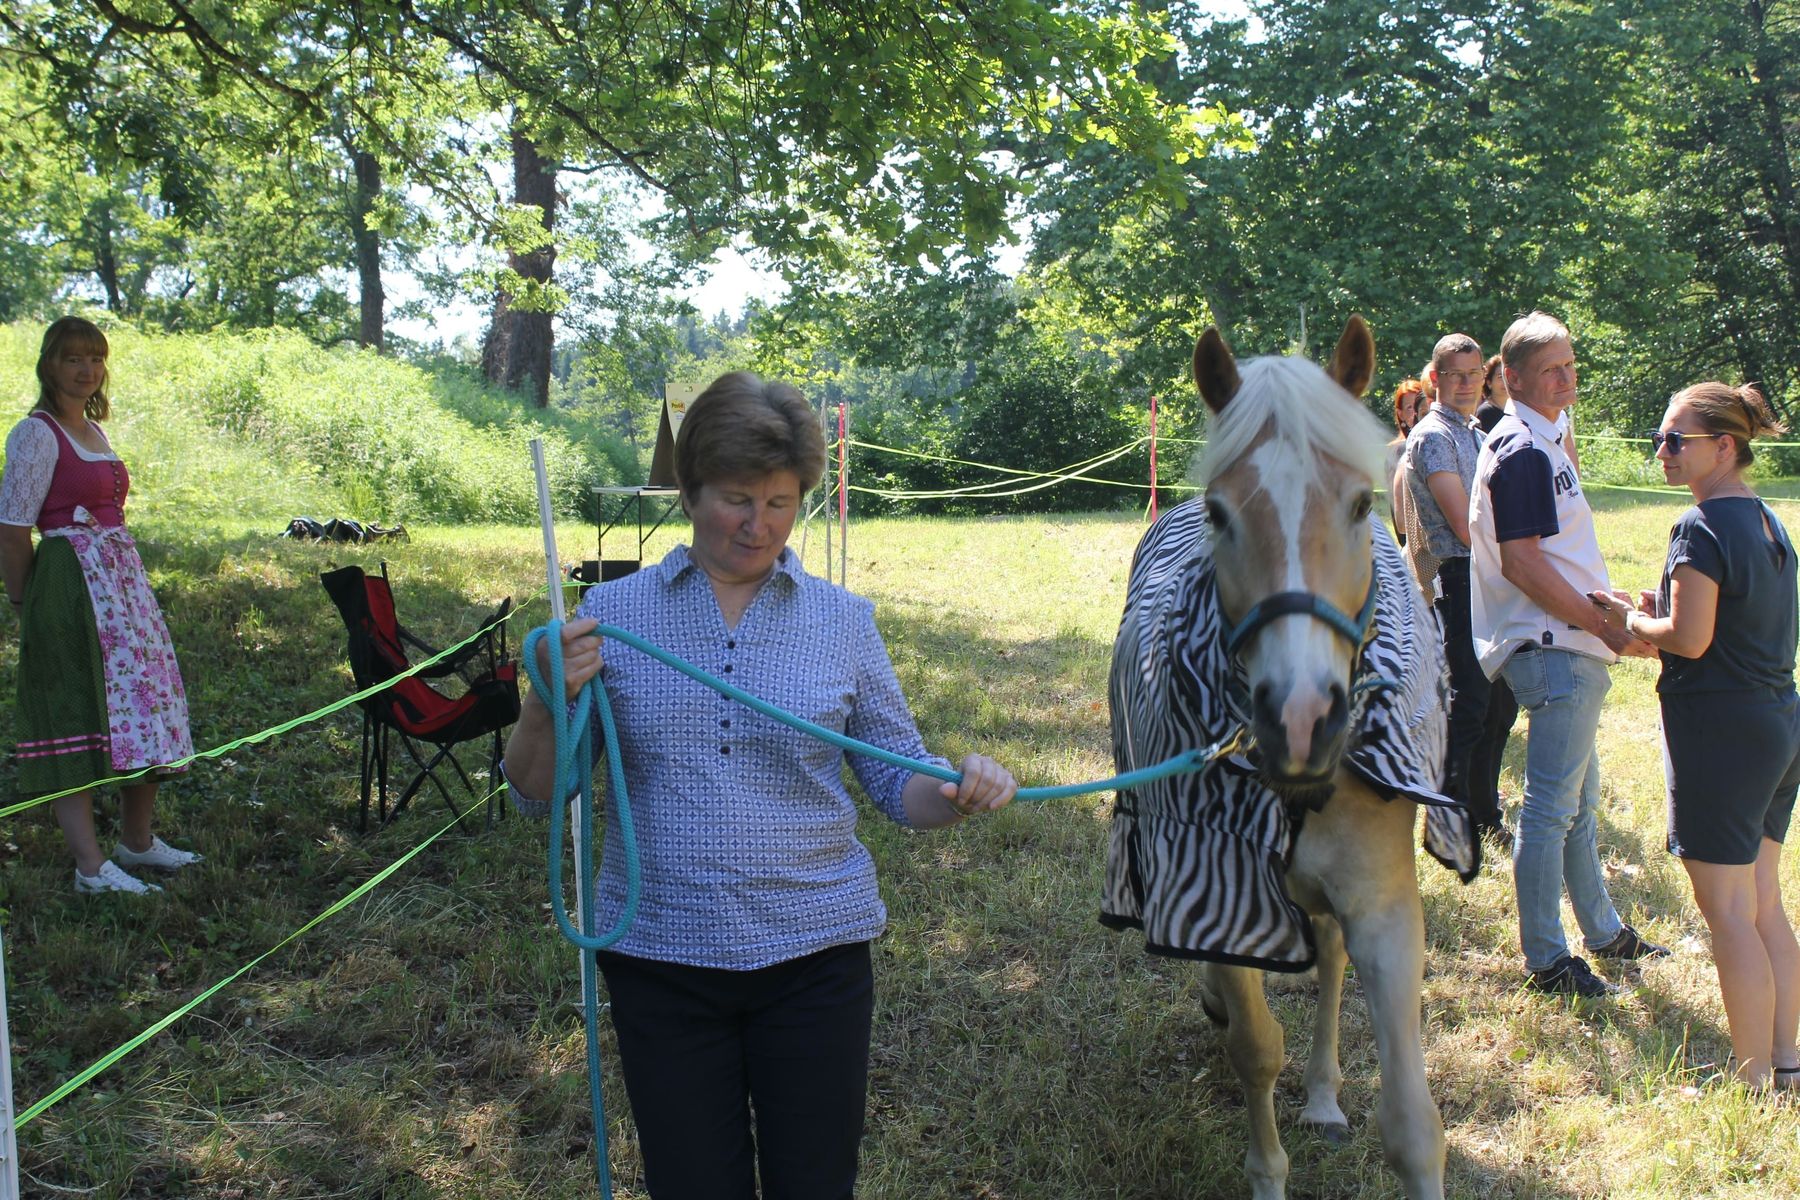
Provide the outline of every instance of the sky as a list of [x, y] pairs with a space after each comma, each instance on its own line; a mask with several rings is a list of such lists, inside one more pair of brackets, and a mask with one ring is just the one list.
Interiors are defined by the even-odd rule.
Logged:
[[[761, 255], [746, 248], [726, 247], [714, 256], [710, 272], [676, 291], [690, 302], [701, 316], [709, 318], [722, 311], [735, 318], [750, 300], [778, 301], [786, 292], [786, 284]], [[430, 320], [392, 319], [388, 328], [401, 336], [423, 344], [440, 342], [447, 348], [463, 337], [478, 345], [485, 332], [490, 312], [489, 305], [463, 298], [435, 312]], [[390, 272], [385, 281], [390, 305], [399, 305], [421, 295], [416, 282], [405, 272]], [[995, 264], [1006, 274], [1017, 274], [1029, 250], [1029, 240], [1022, 228], [1018, 245], [998, 247]]]
[[760, 257], [747, 254], [734, 247], [727, 247], [714, 256], [712, 273], [705, 280], [680, 290], [680, 294], [690, 302], [700, 314], [708, 317], [722, 310], [735, 317], [749, 300], [777, 301], [786, 293], [786, 285], [777, 272], [770, 269]]
[[[715, 256], [710, 275], [678, 290], [705, 317], [723, 311], [735, 316], [750, 299], [776, 300], [786, 289], [779, 275], [738, 250], [729, 247]], [[442, 342], [446, 347], [465, 337], [478, 344], [486, 329], [490, 310], [487, 304], [461, 298], [425, 319], [394, 319], [388, 327], [401, 336], [422, 343]], [[392, 272], [386, 282], [389, 302], [396, 305], [418, 298], [420, 291], [414, 280], [404, 272]]]

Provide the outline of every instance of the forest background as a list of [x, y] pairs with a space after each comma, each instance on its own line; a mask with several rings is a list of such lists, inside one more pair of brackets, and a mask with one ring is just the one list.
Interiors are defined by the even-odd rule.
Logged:
[[[1582, 432], [1638, 433], [1654, 424], [1670, 391], [1701, 378], [1760, 381], [1784, 414], [1800, 400], [1800, 203], [1794, 181], [1800, 107], [1800, 5], [1760, 0], [1592, 3], [1528, 0], [1289, 3], [772, 3], [756, 0], [601, 5], [341, 0], [302, 6], [188, 0], [22, 1], [0, 8], [0, 321], [37, 319], [85, 302], [149, 331], [296, 329], [315, 342], [416, 359], [458, 389], [474, 375], [585, 435], [594, 483], [639, 482], [664, 385], [746, 365], [791, 380], [822, 401], [848, 400], [858, 438], [929, 454], [1048, 471], [1142, 435], [1150, 395], [1161, 395], [1164, 435], [1191, 435], [1198, 418], [1184, 374], [1194, 335], [1212, 321], [1245, 353], [1327, 341], [1351, 310], [1370, 316], [1382, 351], [1374, 407], [1447, 330], [1468, 330], [1492, 350], [1513, 314], [1543, 306], [1569, 321], [1584, 365]], [[781, 273], [783, 296], [708, 314], [675, 297], [728, 244]], [[462, 299], [490, 313], [480, 339], [409, 341], [388, 328], [398, 318], [424, 320]], [[896, 489], [956, 487], [964, 467], [877, 455], [861, 481]], [[1072, 485], [999, 502], [1017, 507], [1087, 509], [1137, 502], [1116, 489]], [[955, 509], [955, 500], [896, 502], [859, 494], [862, 509]], [[1142, 448], [1111, 473], [1142, 479]]]

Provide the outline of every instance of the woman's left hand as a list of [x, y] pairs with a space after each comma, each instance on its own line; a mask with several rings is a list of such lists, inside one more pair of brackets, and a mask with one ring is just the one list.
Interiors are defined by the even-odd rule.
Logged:
[[969, 754], [960, 763], [962, 778], [960, 785], [946, 781], [939, 788], [940, 793], [958, 813], [967, 816], [975, 813], [996, 811], [1010, 803], [1017, 791], [1017, 784], [1010, 772], [992, 759], [978, 754]]

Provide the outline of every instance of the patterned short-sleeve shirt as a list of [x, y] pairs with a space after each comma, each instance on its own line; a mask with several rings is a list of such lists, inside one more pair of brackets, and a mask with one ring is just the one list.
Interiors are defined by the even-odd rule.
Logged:
[[1484, 437], [1476, 428], [1445, 405], [1435, 405], [1422, 417], [1409, 435], [1403, 461], [1407, 469], [1411, 501], [1427, 539], [1429, 552], [1440, 560], [1469, 556], [1469, 548], [1457, 538], [1428, 483], [1432, 474], [1451, 473], [1458, 477], [1466, 495], [1473, 492], [1475, 470]]
[[[871, 857], [855, 835], [857, 813], [843, 778], [844, 752], [752, 711], [620, 642], [603, 645], [603, 680], [614, 714], [640, 853], [642, 892], [637, 918], [616, 952], [714, 969], [752, 969], [878, 935], [886, 924]], [[591, 590], [575, 614], [629, 630], [773, 705], [900, 755], [944, 763], [926, 753], [875, 624], [871, 602], [807, 574], [789, 549], [734, 628], [727, 629], [708, 578], [679, 546], [659, 564]], [[597, 896], [598, 928], [610, 928], [624, 904], [625, 876], [616, 809], [610, 805]], [[848, 763], [877, 808], [905, 824], [901, 793], [911, 772], [857, 754]], [[520, 810], [542, 815], [545, 804], [514, 792]]]

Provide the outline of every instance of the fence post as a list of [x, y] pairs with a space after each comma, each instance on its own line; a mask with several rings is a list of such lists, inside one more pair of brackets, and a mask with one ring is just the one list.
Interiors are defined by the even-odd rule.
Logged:
[[840, 567], [838, 584], [847, 588], [847, 551], [848, 529], [847, 502], [847, 403], [840, 400], [838, 407], [839, 458], [838, 467], [838, 491], [840, 534], [839, 541]]
[[[833, 534], [833, 522], [827, 508], [824, 522], [825, 536], [825, 566], [827, 582], [833, 582], [834, 559]], [[829, 401], [822, 397], [820, 408], [821, 427], [828, 432], [830, 427]], [[827, 505], [831, 494], [830, 473], [831, 463], [828, 457], [826, 464], [827, 485], [824, 491]]]
[[1157, 491], [1157, 421], [1159, 396], [1153, 392], [1149, 401], [1149, 449], [1150, 521], [1153, 525], [1158, 516]]
[[18, 1200], [18, 1159], [15, 1124], [16, 1114], [14, 1103], [11, 1070], [11, 1049], [6, 1008], [3, 938], [0, 938], [0, 1200]]
[[[554, 520], [542, 439], [533, 437], [529, 444], [535, 479], [545, 555], [549, 600], [552, 617], [559, 625], [567, 619], [559, 556], [555, 540]], [[578, 917], [582, 934], [593, 933], [591, 916], [593, 897], [587, 881], [580, 877], [581, 849], [589, 835], [578, 798], [568, 800], [570, 814], [569, 831], [577, 865]], [[597, 960], [591, 951], [577, 947], [584, 998], [589, 994]], [[595, 1134], [604, 1145], [605, 1130], [600, 1128]], [[550, 803], [561, 803], [561, 798], [552, 797]], [[562, 903], [563, 897], [555, 897], [554, 902]], [[539, 697], [549, 704], [550, 698]]]

